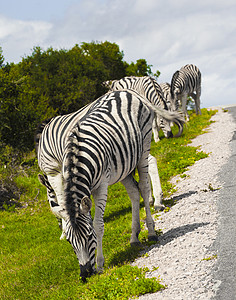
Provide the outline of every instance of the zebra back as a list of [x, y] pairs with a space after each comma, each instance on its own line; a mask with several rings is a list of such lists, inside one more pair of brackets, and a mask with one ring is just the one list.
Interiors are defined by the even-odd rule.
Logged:
[[193, 92], [201, 89], [201, 73], [198, 67], [192, 64], [188, 64], [186, 65], [180, 69], [180, 71], [185, 72], [186, 76], [188, 79], [188, 93], [193, 93]]
[[132, 76], [128, 77], [125, 77], [119, 80], [113, 81], [110, 88], [110, 91], [120, 90], [127, 89], [131, 89], [137, 92], [145, 98], [149, 100], [152, 104], [156, 105], [165, 109], [167, 109], [166, 103], [164, 99], [164, 96], [162, 90], [160, 86], [155, 79], [149, 76], [139, 77]]
[[43, 122], [38, 126], [35, 137], [36, 150], [38, 155], [38, 163], [40, 168], [46, 173], [56, 170], [56, 172], [60, 171], [63, 159], [63, 155], [66, 143], [72, 129], [78, 122], [86, 113], [90, 108], [93, 103], [90, 103], [79, 110], [75, 112], [65, 115], [54, 117]]

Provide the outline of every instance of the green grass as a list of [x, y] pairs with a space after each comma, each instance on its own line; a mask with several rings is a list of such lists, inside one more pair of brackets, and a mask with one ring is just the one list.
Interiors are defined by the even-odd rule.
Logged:
[[[40, 185], [37, 179], [37, 172], [34, 168], [27, 172], [29, 176], [23, 175], [18, 176], [15, 181], [21, 192], [20, 200], [23, 205], [21, 209], [9, 206], [5, 211], [0, 211], [0, 299], [126, 299], [146, 293], [152, 293], [164, 288], [158, 279], [149, 279], [145, 278], [146, 269], [140, 269], [136, 267], [132, 267], [128, 264], [139, 256], [140, 250], [145, 246], [150, 245], [147, 241], [147, 231], [141, 230], [140, 237], [143, 247], [131, 248], [129, 242], [131, 231], [131, 203], [124, 188], [120, 183], [109, 187], [107, 205], [104, 216], [105, 226], [105, 232], [103, 242], [103, 247], [105, 259], [105, 269], [103, 274], [93, 276], [84, 284], [79, 277], [79, 264], [71, 246], [68, 242], [59, 240], [60, 234], [56, 219], [50, 211], [46, 198], [46, 189]], [[185, 128], [182, 136], [177, 139], [163, 139], [157, 144], [152, 141], [151, 152], [157, 159], [162, 186], [165, 197], [170, 195], [174, 188], [168, 181], [171, 177], [177, 174], [183, 174], [186, 169], [196, 161], [208, 155], [196, 148], [187, 145], [191, 139], [202, 133], [203, 129], [211, 123], [210, 118], [215, 112], [209, 112], [202, 108], [202, 116], [191, 115], [190, 122]], [[141, 202], [141, 219], [145, 218], [142, 200]], [[168, 201], [167, 204], [174, 204]]]

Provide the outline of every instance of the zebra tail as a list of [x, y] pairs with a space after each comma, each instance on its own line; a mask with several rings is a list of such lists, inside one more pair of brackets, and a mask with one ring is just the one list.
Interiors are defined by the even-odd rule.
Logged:
[[147, 103], [146, 101], [147, 106], [148, 106], [153, 110], [156, 115], [170, 122], [174, 122], [178, 127], [178, 133], [173, 137], [180, 137], [182, 134], [183, 130], [183, 126], [185, 122], [185, 119], [183, 113], [178, 111], [169, 111], [161, 108], [154, 105], [149, 102]]
[[[175, 138], [180, 137], [182, 135], [183, 131], [183, 127], [185, 123], [185, 119], [183, 113], [178, 111], [172, 111], [174, 112], [163, 110], [164, 114], [161, 116], [168, 121], [173, 122], [178, 126], [178, 133], [173, 137]], [[165, 113], [167, 112], [168, 114]], [[158, 113], [157, 114], [158, 116]]]
[[173, 137], [175, 138], [180, 137], [182, 135], [183, 131], [183, 126], [185, 122], [185, 120], [181, 120], [183, 119], [176, 121], [173, 122], [178, 126], [178, 133]]
[[[146, 104], [149, 109], [151, 109], [158, 117], [163, 118], [170, 122], [174, 122], [178, 127], [179, 129], [178, 133], [173, 137], [180, 137], [183, 131], [183, 126], [185, 122], [185, 119], [183, 113], [179, 111], [170, 111], [157, 106], [148, 101], [145, 97], [142, 97], [142, 102]], [[132, 90], [125, 90], [123, 91], [127, 91], [130, 93], [135, 94], [140, 96], [136, 91]]]

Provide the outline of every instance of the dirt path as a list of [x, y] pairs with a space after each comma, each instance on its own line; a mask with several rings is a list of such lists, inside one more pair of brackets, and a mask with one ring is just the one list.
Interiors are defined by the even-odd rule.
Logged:
[[218, 173], [226, 162], [230, 154], [230, 148], [229, 144], [236, 126], [230, 114], [219, 109], [218, 113], [212, 117], [213, 122], [207, 130], [207, 132], [199, 136], [192, 141], [192, 146], [200, 146], [200, 150], [210, 154], [208, 157], [197, 162], [184, 173], [188, 176], [184, 178], [176, 177], [172, 181], [177, 186], [177, 191], [173, 196], [177, 202], [168, 213], [161, 212], [156, 222], [156, 228], [161, 229], [163, 233], [160, 237], [158, 244], [150, 247], [145, 256], [136, 260], [133, 264], [142, 267], [147, 266], [152, 271], [146, 275], [149, 277], [161, 277], [162, 283], [167, 285], [166, 289], [155, 294], [140, 296], [140, 300], [148, 299], [163, 300], [167, 299], [184, 300], [199, 299], [206, 300], [214, 296], [219, 285], [218, 281], [214, 280], [212, 276], [212, 269], [216, 263], [217, 258], [212, 246], [216, 238], [218, 225], [217, 198], [223, 183], [219, 181]]

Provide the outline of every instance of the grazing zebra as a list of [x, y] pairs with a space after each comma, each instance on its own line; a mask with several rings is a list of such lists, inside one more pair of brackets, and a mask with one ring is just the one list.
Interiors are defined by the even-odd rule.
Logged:
[[[181, 128], [183, 120], [178, 113], [171, 113], [156, 107], [133, 91], [116, 91], [104, 95], [79, 111], [68, 115], [55, 117], [41, 125], [36, 135], [36, 147], [39, 166], [44, 174], [39, 176], [40, 181], [48, 188], [48, 196], [52, 212], [57, 216], [63, 219], [63, 229], [67, 239], [71, 244], [79, 261], [82, 281], [95, 272], [95, 251], [97, 246], [97, 255], [96, 259], [98, 272], [102, 270], [104, 262], [102, 247], [102, 239], [104, 231], [104, 224], [103, 217], [106, 204], [108, 185], [121, 181], [125, 187], [132, 202], [132, 225], [131, 244], [139, 243], [138, 236], [140, 231], [139, 208], [139, 189], [144, 200], [149, 240], [157, 240], [149, 205], [149, 198], [151, 191], [148, 175], [148, 158], [150, 147], [154, 114], [178, 122]], [[90, 212], [92, 204], [90, 197], [92, 193], [95, 206], [95, 214], [93, 222]], [[139, 174], [139, 184], [134, 180], [132, 173], [136, 167]]]
[[160, 87], [161, 87], [168, 110], [172, 111], [176, 111], [176, 107], [174, 102], [172, 101], [171, 100], [170, 89], [171, 87], [169, 83], [165, 82], [166, 83], [160, 83]]
[[[109, 86], [110, 90], [111, 91], [127, 89], [131, 89], [134, 90], [148, 100], [153, 104], [157, 106], [167, 110], [168, 108], [166, 104], [162, 90], [160, 86], [155, 79], [149, 76], [141, 77], [129, 76], [131, 77], [125, 77], [119, 80], [115, 80], [110, 83], [110, 87], [106, 81], [106, 86]], [[153, 131], [155, 143], [159, 141], [159, 135], [158, 133], [161, 128], [166, 138], [173, 137], [173, 136], [169, 122], [164, 119], [160, 118], [158, 116], [154, 118], [153, 125]]]
[[[178, 98], [180, 99], [183, 111], [188, 122], [189, 116], [187, 112], [187, 97], [190, 96], [194, 98], [195, 104], [196, 114], [201, 114], [200, 106], [201, 84], [201, 72], [195, 65], [189, 64], [177, 71], [173, 74], [171, 82], [171, 101], [174, 101], [176, 104], [176, 108], [178, 108]], [[196, 94], [193, 93], [196, 92]]]

